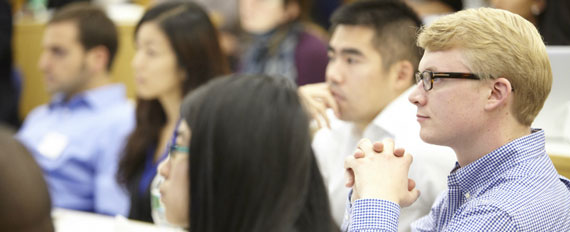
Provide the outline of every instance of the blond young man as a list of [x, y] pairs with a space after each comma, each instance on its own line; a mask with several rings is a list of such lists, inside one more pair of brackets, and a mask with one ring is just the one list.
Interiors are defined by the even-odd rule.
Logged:
[[[542, 107], [550, 91], [552, 83], [552, 74], [544, 43], [533, 25], [519, 16], [502, 10], [481, 8], [463, 11], [444, 17], [423, 29], [418, 38], [418, 45], [426, 50], [419, 65], [418, 84], [409, 99], [417, 108], [417, 119], [421, 127], [420, 136], [425, 142], [452, 147], [459, 161], [448, 177], [448, 188], [438, 199], [432, 208], [430, 214], [412, 224], [412, 231], [570, 231], [570, 181], [558, 175], [545, 151], [545, 139], [543, 130], [530, 128], [532, 122]], [[348, 185], [354, 184], [348, 231], [396, 231], [400, 208], [411, 204], [420, 195], [413, 182], [408, 180], [407, 171], [412, 160], [410, 155], [399, 149], [394, 150], [392, 141], [373, 144], [365, 140], [359, 144], [360, 151], [346, 160], [345, 166], [351, 175]]]

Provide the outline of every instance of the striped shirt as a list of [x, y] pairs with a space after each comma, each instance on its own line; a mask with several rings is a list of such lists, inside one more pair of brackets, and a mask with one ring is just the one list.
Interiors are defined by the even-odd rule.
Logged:
[[[545, 150], [545, 138], [543, 130], [534, 130], [531, 134], [515, 140], [505, 145], [464, 167], [460, 167], [458, 163], [448, 178], [448, 190], [443, 192], [433, 206], [430, 213], [412, 224], [412, 231], [570, 231], [570, 181], [558, 174]], [[397, 222], [400, 210], [399, 206], [392, 202], [376, 199], [359, 199], [348, 211], [350, 220], [343, 226], [345, 231], [397, 231]]]

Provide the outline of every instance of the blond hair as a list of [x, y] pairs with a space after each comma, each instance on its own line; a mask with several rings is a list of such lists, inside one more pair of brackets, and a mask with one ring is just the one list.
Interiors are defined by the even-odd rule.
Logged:
[[518, 122], [524, 125], [530, 125], [541, 109], [551, 89], [552, 81], [552, 73], [544, 42], [534, 25], [518, 15], [502, 10], [487, 8], [480, 8], [461, 11], [441, 18], [429, 26], [422, 28], [418, 38], [418, 46], [430, 51], [441, 51], [455, 48], [462, 49], [471, 71], [484, 79], [503, 78], [509, 80], [514, 90], [514, 98], [511, 110]]

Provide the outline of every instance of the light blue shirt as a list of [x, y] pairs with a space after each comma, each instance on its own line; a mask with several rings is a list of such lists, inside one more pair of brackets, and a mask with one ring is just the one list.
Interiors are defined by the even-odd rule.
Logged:
[[[430, 214], [418, 220], [412, 224], [412, 231], [570, 231], [570, 181], [563, 177], [559, 176], [545, 150], [545, 139], [543, 130], [533, 130], [532, 134], [513, 141], [499, 148], [465, 167], [460, 167], [457, 163], [455, 168], [448, 178], [448, 188], [434, 204]], [[363, 199], [355, 201], [353, 208], [349, 209], [350, 219], [349, 223], [344, 225], [345, 230], [352, 231], [397, 231], [397, 223], [400, 209], [398, 205], [392, 202], [376, 199]]]
[[29, 114], [16, 137], [29, 149], [42, 169], [48, 184], [53, 206], [63, 208], [113, 215], [119, 214], [127, 216], [129, 204], [127, 192], [116, 182], [116, 172], [119, 160], [127, 138], [134, 127], [134, 106], [126, 98], [124, 85], [114, 84], [101, 87], [81, 93], [65, 102], [62, 94], [56, 94], [50, 104], [38, 107]]

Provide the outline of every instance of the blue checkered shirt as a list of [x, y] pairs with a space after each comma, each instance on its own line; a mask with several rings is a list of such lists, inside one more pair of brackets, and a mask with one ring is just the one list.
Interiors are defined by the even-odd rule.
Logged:
[[[517, 139], [501, 147], [470, 164], [460, 168], [459, 163], [448, 177], [448, 190], [444, 191], [433, 205], [430, 214], [418, 220], [412, 224], [412, 231], [570, 231], [570, 181], [563, 177], [559, 176], [552, 163], [545, 151], [545, 139], [543, 130], [534, 130], [530, 135]], [[343, 224], [343, 231], [397, 231], [397, 226], [400, 208], [396, 203], [377, 199], [360, 199], [346, 209], [350, 219]]]

